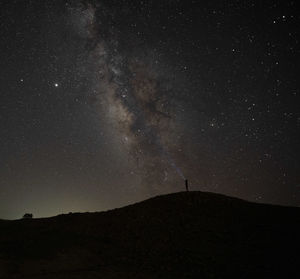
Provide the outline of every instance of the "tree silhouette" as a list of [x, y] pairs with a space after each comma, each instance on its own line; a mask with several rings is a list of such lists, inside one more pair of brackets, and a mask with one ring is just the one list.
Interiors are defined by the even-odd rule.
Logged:
[[29, 213], [26, 213], [23, 215], [23, 219], [32, 219], [33, 218], [33, 214]]

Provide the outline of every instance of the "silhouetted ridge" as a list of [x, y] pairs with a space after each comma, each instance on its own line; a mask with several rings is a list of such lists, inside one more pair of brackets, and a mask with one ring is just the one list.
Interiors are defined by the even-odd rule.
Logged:
[[296, 278], [298, 260], [296, 256], [299, 250], [300, 208], [295, 208], [251, 203], [246, 201], [217, 194], [198, 192], [182, 192], [152, 198], [142, 202], [105, 212], [65, 214], [50, 218], [0, 221], [0, 265], [3, 278], [176, 278], [225, 278]]

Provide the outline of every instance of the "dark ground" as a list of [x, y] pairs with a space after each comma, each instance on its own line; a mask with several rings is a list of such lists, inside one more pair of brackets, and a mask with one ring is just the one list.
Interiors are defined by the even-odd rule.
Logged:
[[299, 266], [300, 236], [300, 208], [294, 208], [250, 203], [245, 201], [216, 194], [200, 192], [184, 192], [157, 197], [119, 209], [97, 213], [78, 213], [62, 215], [50, 218], [8, 221], [0, 220], [0, 278], [71, 278], [110, 278], [256, 278], [300, 278]]

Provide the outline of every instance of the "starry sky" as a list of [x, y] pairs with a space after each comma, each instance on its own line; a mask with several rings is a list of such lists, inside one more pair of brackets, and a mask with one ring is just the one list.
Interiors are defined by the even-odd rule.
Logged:
[[296, 11], [296, 1], [253, 1], [131, 0], [35, 0], [1, 1], [0, 6], [0, 192], [0, 219], [18, 219], [26, 212], [42, 217], [71, 212], [99, 211], [122, 206], [157, 195], [184, 190], [184, 178], [188, 178], [191, 190], [216, 192], [258, 202], [300, 206], [300, 174], [298, 134], [300, 121], [299, 108], [299, 15]]

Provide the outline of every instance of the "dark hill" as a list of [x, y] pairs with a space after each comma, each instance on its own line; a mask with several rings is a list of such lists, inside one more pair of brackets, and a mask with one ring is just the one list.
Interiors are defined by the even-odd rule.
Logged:
[[159, 196], [127, 207], [99, 213], [80, 213], [61, 215], [50, 218], [18, 220], [14, 221], [0, 221], [0, 278], [57, 278], [83, 278], [87, 279], [92, 278], [215, 278], [300, 278], [298, 269], [300, 245], [300, 208], [295, 208], [251, 203], [245, 201], [216, 194], [200, 192], [190, 192]]

